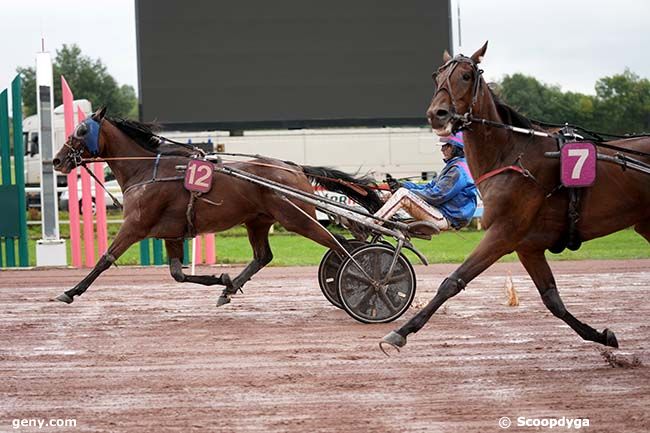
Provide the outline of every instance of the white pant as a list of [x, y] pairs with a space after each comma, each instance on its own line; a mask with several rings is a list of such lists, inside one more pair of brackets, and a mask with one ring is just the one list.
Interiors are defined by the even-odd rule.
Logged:
[[449, 222], [437, 208], [431, 206], [415, 194], [405, 188], [399, 188], [384, 204], [374, 215], [383, 218], [388, 219], [393, 216], [396, 212], [403, 208], [408, 213], [417, 220], [422, 220], [432, 222], [439, 230], [448, 230], [450, 226]]

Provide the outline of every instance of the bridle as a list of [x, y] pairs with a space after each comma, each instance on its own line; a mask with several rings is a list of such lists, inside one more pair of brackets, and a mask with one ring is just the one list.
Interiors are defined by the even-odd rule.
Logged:
[[[66, 156], [66, 159], [72, 160], [76, 168], [80, 166], [84, 166], [84, 160], [83, 156], [84, 148], [90, 153], [91, 157], [96, 157], [99, 153], [99, 137], [104, 118], [103, 118], [98, 122], [91, 117], [78, 125], [71, 135], [74, 139], [83, 143], [83, 147], [76, 148], [72, 146], [67, 141], [63, 144], [70, 150]], [[88, 145], [88, 141], [89, 134], [92, 141], [92, 146]]]
[[70, 160], [74, 163], [75, 170], [78, 166], [83, 166], [83, 149], [74, 147], [69, 144], [67, 140], [64, 142], [64, 146], [68, 148], [69, 152], [66, 155], [65, 159]]
[[[452, 119], [461, 122], [460, 126], [454, 128], [453, 132], [457, 132], [466, 128], [472, 123], [472, 115], [474, 106], [478, 99], [478, 93], [480, 88], [481, 78], [483, 71], [473, 59], [460, 54], [449, 60], [439, 68], [432, 76], [436, 87], [433, 98], [434, 100], [437, 94], [443, 91], [449, 95], [451, 102]], [[457, 66], [462, 63], [470, 65], [473, 71], [474, 78], [474, 82], [472, 86], [472, 96], [470, 105], [468, 111], [462, 115], [458, 113], [457, 106], [457, 102], [452, 91], [452, 87], [450, 79]], [[438, 76], [444, 73], [443, 79], [444, 81], [442, 85], [438, 86]]]
[[[92, 157], [97, 157], [99, 152], [98, 142], [100, 133], [104, 118], [98, 122], [91, 118], [89, 119], [96, 124], [96, 131], [94, 131], [94, 127], [90, 129], [87, 121], [82, 122], [76, 127], [71, 136], [78, 141], [83, 142], [83, 146], [76, 148], [71, 145], [66, 141], [63, 145], [70, 150], [66, 155], [65, 159], [72, 160], [75, 169], [81, 166], [109, 196], [112, 200], [115, 206], [122, 209], [122, 205], [112, 193], [108, 190], [100, 179], [89, 169], [83, 156], [84, 148], [90, 153]], [[97, 136], [93, 139], [95, 142], [94, 150], [89, 147], [86, 140], [89, 133], [93, 133]], [[83, 129], [84, 133], [80, 134]]]

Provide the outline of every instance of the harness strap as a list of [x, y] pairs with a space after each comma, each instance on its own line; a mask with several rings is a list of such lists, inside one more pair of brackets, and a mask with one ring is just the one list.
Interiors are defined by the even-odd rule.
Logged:
[[194, 224], [195, 214], [194, 205], [196, 200], [198, 196], [202, 194], [194, 191], [190, 192], [190, 197], [186, 211], [187, 227], [187, 238], [193, 238], [197, 235], [196, 230]]
[[481, 176], [475, 181], [475, 186], [487, 179], [504, 172], [510, 170], [517, 172], [521, 174], [525, 177], [530, 179], [538, 186], [543, 190], [545, 189], [535, 177], [531, 172], [522, 165], [521, 160], [523, 154], [520, 154], [517, 158], [514, 164], [496, 169], [489, 172]]
[[523, 175], [527, 176], [527, 171], [520, 166], [516, 165], [512, 165], [508, 166], [502, 167], [501, 168], [490, 171], [482, 175], [475, 181], [475, 185], [479, 185], [482, 182], [492, 177], [502, 173], [509, 170], [515, 171]]

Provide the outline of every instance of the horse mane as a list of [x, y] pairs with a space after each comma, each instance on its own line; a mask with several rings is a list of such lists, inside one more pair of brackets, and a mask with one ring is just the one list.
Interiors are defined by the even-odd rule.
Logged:
[[133, 120], [120, 118], [107, 118], [109, 121], [141, 147], [153, 153], [159, 153], [163, 155], [188, 156], [192, 156], [196, 153], [193, 149], [165, 141], [164, 137], [157, 135], [155, 131], [160, 128], [156, 123], [145, 123]]
[[525, 116], [519, 113], [514, 109], [505, 103], [496, 95], [492, 89], [488, 87], [492, 98], [496, 106], [498, 114], [501, 118], [503, 123], [514, 126], [529, 129], [537, 129], [532, 121]]

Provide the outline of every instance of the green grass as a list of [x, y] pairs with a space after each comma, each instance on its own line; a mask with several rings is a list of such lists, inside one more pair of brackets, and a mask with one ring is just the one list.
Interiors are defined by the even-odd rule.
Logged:
[[[585, 243], [579, 251], [566, 251], [560, 254], [545, 253], [550, 260], [620, 259], [631, 259], [650, 258], [650, 245], [630, 228], [617, 233]], [[458, 232], [444, 232], [429, 241], [417, 239], [413, 240], [414, 246], [425, 255], [430, 263], [461, 263], [479, 243], [486, 232], [470, 229], [466, 229]], [[277, 225], [274, 232], [269, 238], [274, 257], [271, 266], [299, 266], [319, 264], [326, 249], [310, 240], [287, 232]], [[223, 264], [246, 264], [252, 259], [252, 251], [244, 227], [237, 227], [217, 235], [216, 240], [217, 262]], [[139, 244], [135, 244], [117, 261], [118, 265], [140, 265]], [[41, 238], [40, 226], [28, 226], [30, 265], [35, 265], [35, 241]], [[69, 226], [61, 223], [61, 237], [68, 241], [68, 258], [70, 257]], [[108, 229], [109, 243], [115, 236], [119, 228], [119, 224], [109, 224]], [[115, 210], [109, 212], [109, 219], [121, 219], [121, 213]], [[516, 254], [512, 254], [502, 257], [501, 261], [517, 261]], [[420, 262], [412, 253], [406, 254], [414, 264]], [[61, 212], [59, 220], [68, 220], [67, 212]], [[30, 219], [39, 219], [39, 215], [31, 214]]]

